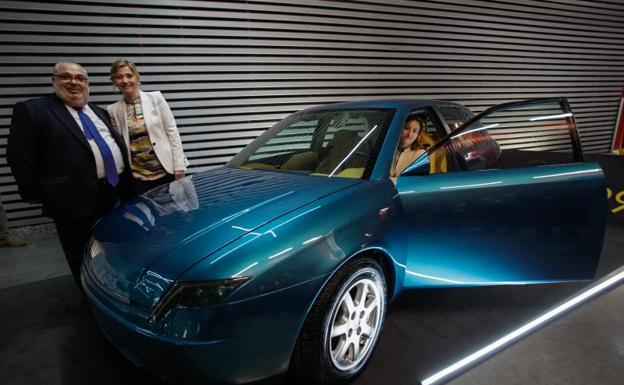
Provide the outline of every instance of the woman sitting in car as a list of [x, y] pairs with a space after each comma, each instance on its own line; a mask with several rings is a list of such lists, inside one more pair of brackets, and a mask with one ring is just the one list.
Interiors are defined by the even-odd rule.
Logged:
[[410, 116], [407, 120], [403, 129], [399, 145], [394, 158], [390, 174], [391, 179], [396, 182], [396, 179], [404, 169], [416, 160], [421, 155], [426, 151], [419, 143], [418, 138], [422, 131], [423, 123], [417, 116]]

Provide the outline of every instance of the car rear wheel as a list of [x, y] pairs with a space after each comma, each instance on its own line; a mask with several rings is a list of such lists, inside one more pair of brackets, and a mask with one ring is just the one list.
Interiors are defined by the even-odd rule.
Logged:
[[305, 322], [293, 355], [293, 373], [301, 383], [328, 384], [348, 382], [352, 380], [363, 371], [375, 348], [384, 322], [386, 306], [386, 286], [384, 276], [378, 263], [371, 258], [359, 258], [346, 264], [332, 277], [320, 294]]

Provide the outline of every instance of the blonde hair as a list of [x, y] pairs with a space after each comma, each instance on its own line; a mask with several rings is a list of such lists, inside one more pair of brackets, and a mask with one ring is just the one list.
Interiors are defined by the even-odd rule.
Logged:
[[138, 70], [133, 62], [129, 60], [124, 58], [121, 58], [117, 60], [111, 65], [110, 72], [110, 80], [114, 82], [114, 78], [119, 70], [123, 67], [125, 66], [129, 68], [133, 74], [137, 77], [138, 80], [140, 80], [140, 74]]

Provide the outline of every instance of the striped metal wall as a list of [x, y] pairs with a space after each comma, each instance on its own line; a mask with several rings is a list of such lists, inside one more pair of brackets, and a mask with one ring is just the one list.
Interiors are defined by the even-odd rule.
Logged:
[[500, 102], [536, 97], [567, 96], [577, 116], [585, 152], [607, 152], [611, 141], [624, 74], [624, 3], [613, 1], [540, 0], [340, 1], [299, 0], [245, 1], [136, 0], [82, 1], [1, 1], [0, 8], [0, 189], [12, 226], [40, 223], [39, 209], [21, 202], [4, 156], [13, 103], [51, 91], [50, 72], [54, 63], [63, 59], [81, 62], [90, 72], [91, 100], [104, 105], [117, 100], [107, 76], [109, 64], [121, 56], [134, 60], [142, 72], [144, 90], [161, 90], [170, 103], [179, 126], [193, 173], [221, 165], [252, 139], [290, 112], [314, 105], [354, 99], [403, 96], [446, 99], [464, 103], [477, 112]]

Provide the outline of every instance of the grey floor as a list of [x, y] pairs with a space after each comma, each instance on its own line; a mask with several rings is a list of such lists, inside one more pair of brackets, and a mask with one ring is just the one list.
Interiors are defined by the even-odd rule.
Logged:
[[[130, 365], [104, 339], [91, 317], [87, 306], [74, 284], [53, 230], [19, 234], [29, 241], [26, 247], [0, 250], [0, 384], [148, 384], [163, 384]], [[405, 293], [391, 305], [379, 345], [369, 366], [355, 384], [415, 384], [529, 321], [587, 287], [591, 282], [577, 283], [503, 287], [421, 290]], [[550, 385], [564, 384], [569, 385], [591, 384], [621, 385], [624, 381], [624, 284], [569, 312], [516, 343], [484, 359], [445, 383], [453, 385], [521, 384]], [[624, 226], [609, 225], [596, 281], [624, 266]]]

